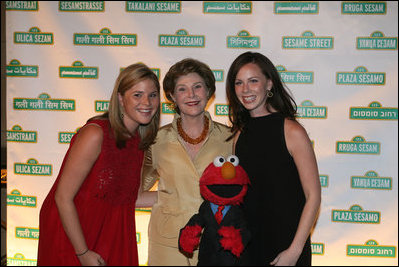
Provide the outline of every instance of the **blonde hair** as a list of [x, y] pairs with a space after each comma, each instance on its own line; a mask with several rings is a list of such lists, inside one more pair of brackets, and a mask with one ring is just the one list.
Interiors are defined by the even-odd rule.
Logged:
[[[144, 80], [148, 79], [153, 81], [157, 89], [158, 93], [160, 93], [160, 84], [158, 78], [151, 69], [149, 69], [144, 63], [135, 63], [127, 67], [121, 72], [116, 80], [110, 101], [108, 111], [99, 117], [105, 117], [109, 119], [111, 127], [113, 131], [116, 142], [117, 148], [123, 148], [130, 134], [123, 122], [122, 115], [122, 108], [119, 101], [118, 94], [123, 96], [127, 90], [131, 89], [135, 85]], [[160, 116], [160, 108], [159, 106], [150, 123], [143, 125], [139, 125], [138, 131], [141, 141], [140, 139], [139, 149], [144, 150], [154, 143], [159, 126]]]

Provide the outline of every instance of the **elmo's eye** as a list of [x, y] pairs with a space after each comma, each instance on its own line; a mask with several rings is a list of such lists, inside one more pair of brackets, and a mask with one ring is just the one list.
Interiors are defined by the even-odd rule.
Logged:
[[226, 160], [225, 159], [223, 156], [218, 156], [214, 159], [213, 164], [217, 167], [221, 167]]
[[227, 160], [227, 161], [231, 162], [234, 166], [238, 166], [239, 164], [239, 160], [237, 156], [233, 155], [232, 155], [228, 157]]

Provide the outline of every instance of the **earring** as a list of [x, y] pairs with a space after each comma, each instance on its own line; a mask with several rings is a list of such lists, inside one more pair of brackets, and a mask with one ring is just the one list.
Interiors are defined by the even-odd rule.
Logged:
[[121, 112], [121, 117], [122, 121], [124, 118], [124, 114], [125, 113]]
[[270, 91], [272, 90], [266, 90], [267, 92], [266, 93], [267, 97], [273, 97], [273, 92]]

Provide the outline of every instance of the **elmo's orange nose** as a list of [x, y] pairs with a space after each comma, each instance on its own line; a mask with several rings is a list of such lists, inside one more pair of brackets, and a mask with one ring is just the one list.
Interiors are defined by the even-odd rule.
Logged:
[[223, 178], [226, 179], [232, 179], [234, 178], [236, 174], [235, 167], [231, 162], [225, 162], [222, 167], [221, 172]]

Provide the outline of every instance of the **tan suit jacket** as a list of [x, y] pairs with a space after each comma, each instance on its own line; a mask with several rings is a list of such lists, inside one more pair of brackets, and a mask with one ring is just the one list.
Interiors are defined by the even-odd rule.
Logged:
[[148, 191], [158, 179], [158, 202], [153, 206], [149, 226], [149, 236], [150, 242], [154, 242], [166, 246], [178, 248], [178, 237], [180, 229], [183, 228], [190, 218], [196, 213], [203, 200], [200, 194], [199, 185], [199, 180], [205, 168], [213, 161], [216, 156], [221, 155], [226, 157], [232, 153], [233, 145], [233, 141], [225, 142], [226, 139], [231, 133], [228, 127], [222, 124], [212, 121], [208, 112], [204, 113], [210, 120], [210, 125], [208, 137], [201, 148], [193, 162], [182, 144], [182, 140], [178, 135], [176, 121], [180, 115], [176, 114], [172, 123], [164, 126], [159, 130], [155, 144], [146, 152], [142, 174], [142, 182], [143, 190]]

